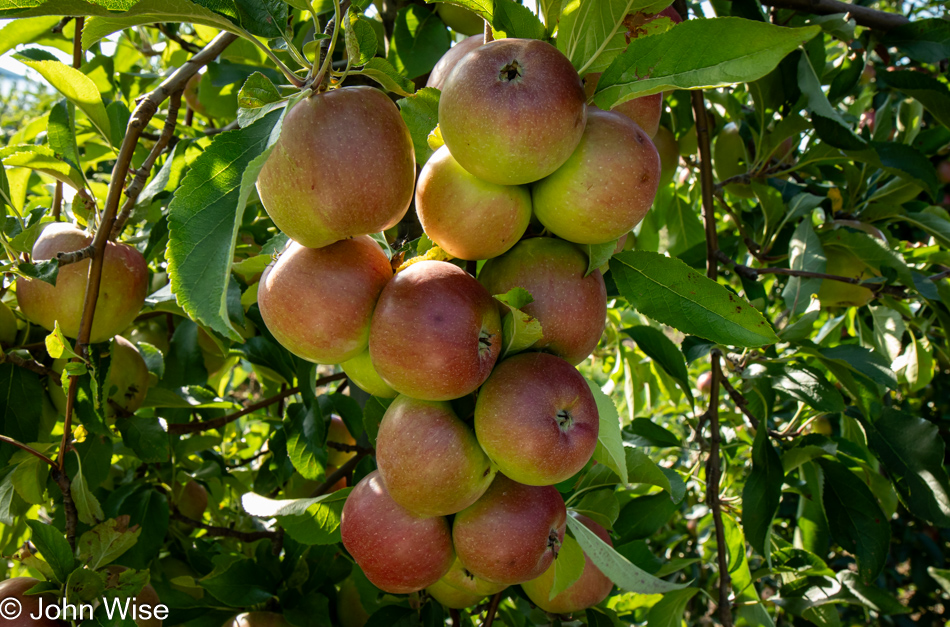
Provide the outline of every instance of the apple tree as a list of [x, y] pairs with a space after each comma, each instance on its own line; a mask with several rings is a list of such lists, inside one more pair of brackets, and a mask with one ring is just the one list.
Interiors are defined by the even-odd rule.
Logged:
[[[941, 624], [950, 619], [950, 480], [947, 467], [950, 370], [950, 21], [942, 4], [813, 0], [537, 0], [1, 0], [0, 273], [0, 616], [19, 627], [38, 606], [91, 604], [92, 616], [48, 615], [40, 624], [234, 627], [440, 625], [740, 625]], [[110, 601], [133, 599], [137, 608], [166, 608], [162, 615], [110, 613]]]

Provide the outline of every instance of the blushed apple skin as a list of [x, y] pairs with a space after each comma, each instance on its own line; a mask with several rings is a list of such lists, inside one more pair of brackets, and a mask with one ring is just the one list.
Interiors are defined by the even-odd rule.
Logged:
[[449, 571], [441, 580], [443, 582], [454, 588], [472, 595], [477, 595], [481, 597], [493, 595], [507, 588], [509, 584], [500, 584], [488, 581], [475, 576], [465, 568], [461, 561], [456, 559]]
[[582, 140], [573, 154], [557, 171], [533, 185], [532, 196], [535, 215], [542, 224], [558, 237], [581, 244], [600, 244], [615, 240], [635, 227], [644, 217], [655, 199], [660, 177], [660, 160], [656, 149], [649, 137], [636, 123], [620, 114], [591, 109]]
[[[342, 419], [336, 415], [332, 415], [327, 430], [327, 441], [342, 444], [353, 445], [357, 444], [355, 438], [351, 435]], [[328, 446], [328, 451], [327, 464], [339, 467], [343, 465], [357, 453], [342, 451]]]
[[569, 363], [558, 357], [544, 353], [522, 353], [502, 361], [479, 391], [474, 420], [476, 435], [486, 453], [504, 475], [520, 483], [537, 486], [551, 485], [568, 479], [582, 469], [590, 459], [596, 449], [599, 427], [599, 414], [591, 391], [583, 376]]
[[[100, 288], [89, 343], [103, 342], [121, 332], [131, 324], [143, 306], [148, 284], [148, 267], [142, 254], [129, 245], [110, 242], [106, 245]], [[17, 294], [20, 311], [30, 320], [52, 332], [56, 320], [65, 336], [72, 338], [78, 337], [90, 259], [60, 267], [55, 287], [41, 281], [22, 278], [17, 279]], [[91, 244], [93, 237], [68, 223], [52, 223], [43, 230], [32, 248], [32, 259], [36, 261], [53, 259], [58, 252], [73, 252]]]
[[444, 580], [438, 581], [425, 589], [433, 598], [444, 606], [453, 609], [462, 609], [476, 605], [485, 596], [469, 593], [455, 588], [444, 582]]
[[307, 248], [295, 242], [290, 243], [276, 263], [268, 267], [262, 275], [258, 292], [258, 302], [263, 320], [278, 342], [297, 356], [316, 363], [334, 364], [351, 359], [366, 349], [369, 336], [369, 327], [377, 299], [392, 275], [390, 262], [378, 244], [370, 237], [365, 235], [335, 243], [319, 249]]
[[439, 105], [439, 119], [442, 136], [455, 159], [467, 170], [483, 180], [506, 185], [530, 183], [551, 174], [572, 154], [584, 131], [587, 110], [582, 83], [571, 63], [554, 46], [538, 40], [502, 39], [479, 47], [467, 54], [454, 68], [445, 80]]
[[531, 348], [552, 353], [575, 365], [587, 358], [598, 345], [606, 325], [607, 297], [605, 284], [601, 272], [597, 269], [585, 278], [588, 257], [574, 244], [554, 238], [538, 238], [525, 239], [503, 256], [487, 261], [478, 277], [491, 295], [503, 294], [516, 287], [522, 287], [532, 295], [534, 301], [521, 309], [541, 323], [543, 335]]
[[[40, 604], [40, 596], [26, 595], [25, 593], [41, 582], [33, 577], [14, 577], [0, 582], [0, 600], [14, 598], [20, 603], [21, 611], [17, 618], [11, 619], [3, 618], [3, 627], [65, 627], [71, 624], [64, 621], [52, 620], [45, 617], [39, 620], [34, 620], [29, 617], [38, 613]], [[56, 604], [58, 599], [50, 595], [42, 595], [44, 607], [50, 604]]]
[[395, 502], [388, 493], [378, 472], [374, 471], [361, 480], [349, 495], [342, 511], [341, 532], [343, 544], [372, 583], [384, 591], [399, 594], [413, 592], [434, 584], [449, 570], [455, 558], [449, 526], [444, 517], [420, 518], [414, 516]]
[[512, 585], [536, 578], [550, 566], [563, 540], [566, 526], [566, 509], [560, 493], [552, 486], [529, 486], [517, 483], [499, 473], [486, 493], [474, 504], [456, 515], [453, 526], [453, 539], [458, 557], [467, 570], [476, 576], [492, 582]]
[[486, 491], [494, 478], [496, 470], [483, 450], [471, 429], [460, 420], [448, 402], [419, 400], [401, 395], [389, 406], [380, 424], [377, 438], [376, 455], [379, 473], [392, 499], [417, 516], [442, 516], [454, 514], [471, 505]]
[[201, 520], [208, 505], [208, 494], [206, 489], [200, 484], [194, 480], [190, 480], [184, 485], [179, 484], [173, 487], [173, 496], [177, 510], [183, 515], [194, 520]]
[[[585, 553], [585, 561], [581, 577], [567, 588], [549, 600], [550, 593], [554, 583], [555, 568], [553, 564], [544, 574], [537, 578], [522, 584], [522, 588], [532, 602], [544, 611], [555, 614], [569, 614], [581, 611], [598, 604], [608, 597], [613, 588], [614, 583], [602, 573]], [[604, 528], [586, 516], [575, 514], [571, 514], [579, 521], [609, 545], [613, 545], [608, 533]], [[564, 542], [577, 542], [573, 538], [567, 537]]]
[[460, 268], [447, 262], [427, 260], [415, 263], [397, 274], [385, 287], [379, 299], [370, 330], [369, 348], [373, 364], [382, 379], [400, 393], [423, 400], [449, 400], [465, 396], [479, 387], [487, 378], [499, 355], [501, 344], [501, 322], [494, 301], [482, 285]]
[[494, 184], [477, 178], [459, 165], [446, 146], [442, 146], [430, 158], [420, 173], [416, 191], [416, 210], [422, 227], [431, 240], [454, 257], [467, 260], [487, 259], [501, 255], [517, 243], [529, 225], [532, 205], [530, 192], [526, 187]]
[[379, 376], [374, 368], [368, 348], [356, 356], [340, 364], [347, 377], [362, 390], [374, 396], [382, 398], [394, 398], [399, 394]]
[[[659, 127], [663, 104], [663, 92], [635, 98], [613, 106], [610, 111], [621, 114], [636, 122], [651, 139], [655, 136]], [[595, 72], [587, 74], [584, 78], [585, 92], [589, 100], [593, 96], [602, 73]]]
[[263, 205], [278, 228], [300, 244], [312, 248], [319, 248], [345, 238], [383, 231], [399, 222], [410, 206], [415, 177], [415, 157], [409, 130], [392, 101], [380, 90], [364, 86], [352, 86], [329, 91], [303, 99], [286, 116], [279, 139], [258, 177], [257, 188]]
[[[484, 43], [484, 37], [481, 33], [465, 39], [451, 47], [440, 59], [436, 64], [429, 76], [426, 83], [426, 87], [433, 87], [441, 90], [448, 75], [455, 66], [464, 56]], [[441, 3], [437, 6], [441, 8], [449, 6]]]

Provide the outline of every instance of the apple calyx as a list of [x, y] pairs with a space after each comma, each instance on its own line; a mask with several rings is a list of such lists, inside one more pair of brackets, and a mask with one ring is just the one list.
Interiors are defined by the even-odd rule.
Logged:
[[566, 432], [570, 431], [574, 421], [571, 413], [568, 410], [564, 409], [559, 411], [555, 414], [555, 418], [562, 432]]
[[499, 77], [502, 82], [513, 82], [522, 77], [522, 68], [520, 64], [517, 60], [513, 60], [502, 67], [499, 73]]
[[479, 348], [480, 356], [484, 356], [491, 351], [494, 334], [488, 331], [483, 328], [479, 334]]

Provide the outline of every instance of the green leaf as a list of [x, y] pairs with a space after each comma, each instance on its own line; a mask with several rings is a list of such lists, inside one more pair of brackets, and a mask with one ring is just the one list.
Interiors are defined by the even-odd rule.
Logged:
[[70, 493], [77, 510], [80, 521], [87, 525], [95, 525], [101, 520], [106, 517], [98, 500], [89, 488], [86, 478], [82, 473], [81, 458], [78, 451], [75, 451], [77, 460], [78, 469], [70, 484]]
[[545, 39], [547, 33], [545, 28], [538, 17], [528, 8], [512, 0], [495, 0], [494, 7], [494, 14], [491, 22], [493, 33], [499, 38]]
[[[825, 273], [826, 259], [823, 247], [811, 224], [810, 220], [806, 219], [801, 221], [793, 233], [789, 245], [789, 267], [793, 270]], [[796, 277], [792, 276], [788, 281], [781, 296], [791, 311], [791, 315], [795, 316], [806, 311], [811, 303], [811, 295], [817, 294], [823, 279]]]
[[375, 56], [378, 44], [376, 34], [369, 18], [360, 13], [350, 10], [345, 21], [345, 45], [349, 61], [353, 66], [362, 66]]
[[928, 574], [939, 584], [948, 595], [950, 595], [950, 569], [938, 569], [930, 565], [927, 569]]
[[411, 80], [430, 72], [439, 60], [449, 49], [451, 42], [449, 32], [439, 17], [432, 11], [417, 5], [411, 5], [399, 9], [396, 18], [388, 52], [387, 59], [398, 72]]
[[239, 107], [248, 108], [258, 108], [281, 101], [282, 97], [279, 91], [272, 81], [263, 74], [259, 72], [253, 72], [246, 80], [242, 86], [238, 94], [238, 103]]
[[135, 545], [138, 538], [142, 531], [141, 528], [129, 530], [127, 516], [120, 519], [109, 519], [87, 531], [80, 536], [77, 545], [80, 560], [84, 562], [88, 567], [95, 570], [113, 562]]
[[681, 501], [685, 494], [685, 485], [676, 472], [660, 466], [642, 451], [631, 447], [624, 447], [627, 471], [629, 476], [628, 481], [632, 484], [646, 484], [658, 486], [669, 494], [672, 501], [677, 503]]
[[425, 164], [434, 151], [428, 141], [429, 134], [438, 126], [438, 109], [440, 92], [437, 88], [426, 87], [407, 97], [397, 101], [401, 116], [408, 126], [415, 150], [416, 162], [420, 167]]
[[660, 330], [642, 325], [622, 330], [634, 340], [639, 348], [669, 375], [674, 379], [692, 403], [693, 399], [684, 355], [669, 338]]
[[761, 555], [766, 557], [767, 563], [771, 564], [770, 545], [771, 527], [780, 503], [785, 474], [781, 459], [769, 440], [766, 425], [757, 430], [752, 450], [752, 468], [742, 492], [742, 524], [745, 535], [752, 547]]
[[50, 468], [44, 461], [26, 452], [20, 452], [13, 457], [13, 461], [19, 461], [13, 472], [13, 485], [19, 495], [27, 502], [33, 504], [40, 504], [45, 502], [46, 486]]
[[341, 542], [339, 529], [344, 502], [351, 489], [345, 489], [315, 498], [287, 500], [271, 500], [253, 493], [247, 493], [242, 498], [242, 504], [246, 512], [253, 516], [264, 518], [274, 518], [294, 540], [306, 545], [326, 545]]
[[950, 57], [950, 26], [945, 19], [938, 17], [926, 19], [916, 19], [911, 22], [889, 30], [883, 35], [882, 42], [889, 46], [896, 46], [916, 60], [931, 63], [938, 63]]
[[[712, 19], [688, 20], [661, 34], [638, 38], [632, 41], [625, 52], [618, 56], [604, 72], [598, 83], [594, 104], [605, 110], [633, 98], [673, 90], [718, 87], [757, 80], [772, 71], [784, 57], [820, 32], [820, 27], [789, 28], [733, 17], [722, 17]], [[727, 47], [721, 44], [725, 41], [731, 42]]]
[[[48, 117], [47, 134], [47, 139], [50, 147], [70, 165], [77, 169], [81, 164], [76, 139], [75, 116], [75, 105], [63, 98], [53, 106]], [[81, 182], [81, 173], [77, 172], [80, 178], [76, 182]]]
[[950, 479], [944, 466], [945, 446], [937, 425], [924, 418], [885, 407], [879, 418], [873, 422], [864, 422], [869, 445], [885, 466], [903, 504], [917, 517], [939, 527], [950, 527]]
[[111, 124], [99, 91], [94, 82], [82, 72], [59, 61], [43, 60], [34, 60], [22, 54], [15, 54], [13, 57], [37, 72], [58, 91], [83, 111], [106, 142], [111, 146]]
[[566, 535], [554, 561], [554, 578], [548, 600], [552, 600], [558, 595], [580, 579], [585, 566], [585, 556], [578, 542], [572, 536]]
[[169, 460], [170, 452], [170, 442], [168, 434], [157, 417], [136, 416], [131, 418], [119, 418], [116, 422], [116, 427], [122, 435], [123, 443], [134, 451], [137, 456], [145, 463], [161, 463]]
[[48, 34], [59, 21], [58, 16], [42, 16], [31, 18], [22, 18], [13, 22], [9, 22], [0, 29], [0, 55], [3, 55], [20, 44], [31, 43], [36, 39]]
[[425, 0], [430, 4], [437, 2], [441, 2], [445, 1], [446, 4], [450, 4], [462, 7], [471, 10], [485, 19], [491, 22], [494, 3], [494, 0]]
[[321, 480], [325, 475], [327, 452], [325, 446], [327, 431], [326, 423], [316, 402], [308, 407], [300, 403], [296, 403], [287, 408], [284, 428], [287, 440], [287, 452], [296, 470], [308, 480]]
[[70, 574], [76, 567], [76, 562], [72, 550], [63, 534], [56, 528], [37, 520], [27, 520], [26, 523], [32, 532], [31, 541], [39, 550], [46, 562], [50, 565], [58, 583], [65, 583]]
[[791, 397], [808, 405], [819, 411], [832, 413], [844, 411], [845, 407], [844, 400], [841, 395], [819, 370], [805, 365], [796, 366], [788, 364], [781, 371], [774, 373], [772, 381], [773, 388], [786, 394]]
[[24, 167], [51, 176], [77, 190], [84, 189], [83, 175], [73, 166], [57, 157], [53, 150], [49, 146], [35, 145], [14, 145], [3, 149], [0, 153], [0, 158], [6, 167]]
[[888, 72], [880, 76], [884, 83], [917, 100], [939, 121], [945, 126], [950, 127], [950, 90], [946, 84], [926, 74], [914, 71], [904, 70], [905, 71]]
[[797, 69], [798, 85], [805, 99], [805, 106], [813, 115], [812, 121], [820, 138], [836, 148], [855, 150], [860, 150], [866, 146], [866, 142], [855, 134], [848, 123], [837, 109], [831, 104], [823, 90], [820, 79], [806, 54], [800, 54]]
[[634, 446], [645, 447], [649, 446], [662, 447], [679, 447], [683, 445], [677, 436], [665, 428], [660, 426], [645, 418], [636, 418], [623, 429], [624, 441]]
[[118, 515], [129, 515], [129, 524], [139, 526], [141, 532], [136, 543], [125, 552], [122, 560], [123, 564], [136, 569], [147, 569], [152, 560], [157, 557], [167, 534], [169, 523], [169, 507], [167, 497], [150, 486], [143, 486], [124, 499], [118, 507]]
[[533, 298], [524, 288], [516, 287], [504, 294], [494, 295], [494, 298], [508, 307], [508, 311], [503, 318], [503, 337], [501, 355], [498, 360], [529, 348], [542, 338], [543, 330], [539, 320], [522, 311], [523, 307], [533, 302]]
[[269, 114], [248, 127], [219, 134], [191, 165], [168, 208], [169, 243], [166, 255], [172, 288], [179, 304], [192, 318], [237, 341], [242, 339], [233, 328], [227, 314], [227, 295], [235, 244], [247, 201], [253, 190], [257, 176], [279, 134], [283, 117], [288, 109]]
[[651, 607], [647, 616], [647, 624], [651, 627], [678, 627], [682, 624], [686, 606], [691, 598], [700, 590], [696, 588], [686, 588], [684, 589], [667, 592], [662, 599]]
[[590, 518], [608, 530], [612, 528], [619, 515], [620, 509], [619, 502], [612, 488], [587, 492], [580, 501], [571, 510]]
[[619, 239], [607, 243], [594, 245], [585, 245], [586, 253], [588, 257], [588, 267], [585, 273], [585, 277], [589, 275], [596, 270], [604, 266], [613, 255], [619, 241]]
[[636, 566], [620, 554], [575, 518], [567, 516], [567, 526], [576, 539], [584, 553], [602, 573], [622, 589], [641, 594], [661, 594], [685, 588], [685, 584], [676, 584], [657, 578]]
[[823, 504], [832, 536], [841, 547], [855, 555], [859, 575], [864, 582], [872, 581], [883, 568], [887, 558], [891, 534], [888, 520], [868, 486], [841, 462], [820, 457], [817, 461], [824, 473], [825, 479], [823, 494]]
[[636, 497], [623, 507], [613, 529], [626, 541], [648, 538], [669, 522], [680, 507], [665, 493], [662, 492], [646, 496]]
[[840, 228], [822, 236], [822, 244], [826, 252], [830, 249], [836, 249], [854, 256], [876, 270], [886, 267], [894, 269], [903, 284], [912, 287], [914, 284], [911, 272], [903, 258], [900, 254], [890, 249], [886, 243], [863, 232]]
[[395, 93], [402, 96], [411, 96], [415, 89], [414, 84], [396, 69], [391, 63], [384, 59], [379, 57], [374, 57], [359, 70], [350, 73], [354, 75], [362, 75], [375, 81], [388, 91]]
[[[0, 433], [22, 442], [34, 442], [39, 436], [39, 427], [42, 416], [42, 409], [40, 404], [30, 401], [42, 397], [45, 393], [37, 373], [4, 362], [0, 366]], [[0, 442], [0, 451], [11, 449], [10, 445]], [[6, 461], [7, 457], [0, 457], [0, 460]]]
[[261, 567], [252, 559], [243, 559], [232, 563], [222, 572], [213, 572], [208, 576], [197, 581], [200, 585], [218, 600], [230, 607], [243, 607], [267, 602], [273, 597], [276, 585], [269, 570]]
[[680, 260], [645, 251], [626, 251], [614, 256], [611, 266], [611, 273], [621, 294], [637, 310], [655, 320], [688, 334], [695, 335], [722, 344], [749, 347], [763, 346], [779, 341], [770, 325], [748, 302], [692, 269]]
[[59, 265], [58, 258], [31, 263], [25, 262], [18, 263], [16, 267], [19, 274], [28, 278], [40, 280], [55, 286], [58, 277]]
[[620, 417], [615, 404], [611, 398], [602, 391], [598, 385], [589, 380], [587, 382], [593, 395], [598, 410], [599, 420], [598, 442], [593, 457], [597, 461], [616, 473], [625, 485], [628, 481], [628, 474], [625, 450], [621, 433]]

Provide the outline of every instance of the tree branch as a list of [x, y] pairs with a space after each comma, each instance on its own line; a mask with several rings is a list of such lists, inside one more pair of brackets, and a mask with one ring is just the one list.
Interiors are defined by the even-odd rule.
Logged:
[[94, 245], [90, 245], [74, 251], [68, 252], [58, 252], [56, 256], [60, 266], [76, 263], [85, 259], [92, 257], [95, 250]]
[[327, 446], [336, 450], [344, 452], [351, 452], [360, 453], [366, 455], [371, 455], [375, 454], [375, 449], [371, 447], [366, 447], [358, 445], [353, 445], [332, 441], [327, 441]]
[[873, 9], [855, 4], [833, 0], [761, 0], [763, 5], [822, 15], [845, 13], [850, 14], [857, 24], [876, 30], [887, 31], [909, 23], [909, 19], [902, 15]]
[[45, 462], [53, 468], [56, 468], [56, 462], [42, 453], [36, 450], [31, 447], [5, 435], [0, 435], [0, 442], [4, 442], [21, 449], [27, 452]]
[[185, 516], [176, 510], [170, 513], [171, 519], [205, 531], [209, 537], [223, 537], [234, 538], [246, 542], [252, 542], [263, 539], [268, 539], [275, 542], [279, 535], [277, 531], [263, 531], [245, 532], [225, 527], [209, 525]]
[[158, 29], [165, 37], [179, 44], [182, 49], [190, 53], [194, 54], [200, 51], [200, 48], [194, 44], [185, 40], [178, 35], [170, 31], [164, 23], [157, 23], [153, 26]]
[[500, 602], [503, 591], [502, 591], [495, 594], [492, 598], [487, 611], [482, 627], [492, 627], [493, 622]]
[[696, 128], [700, 158], [701, 190], [704, 222], [705, 226], [707, 277], [716, 281], [718, 274], [718, 263], [715, 252], [719, 249], [714, 211], [713, 188], [713, 178], [709, 130], [704, 97], [701, 90], [692, 90], [691, 94], [693, 111]]
[[367, 453], [360, 452], [345, 463], [339, 468], [326, 478], [324, 482], [317, 487], [311, 495], [311, 499], [327, 493], [335, 484], [352, 472], [361, 460]]
[[12, 353], [4, 353], [0, 352], [0, 364], [6, 363], [29, 370], [42, 376], [46, 376], [52, 374], [52, 370], [33, 360], [20, 357]]
[[720, 383], [725, 379], [722, 375], [719, 349], [712, 349], [711, 354], [712, 375], [709, 406], [704, 414], [710, 425], [710, 449], [706, 464], [706, 502], [713, 514], [717, 544], [717, 558], [719, 575], [718, 613], [721, 624], [725, 627], [731, 627], [733, 623], [730, 597], [732, 586], [728, 565], [728, 550], [726, 544], [720, 497], [720, 482], [722, 473], [720, 455], [721, 435], [718, 410]]

